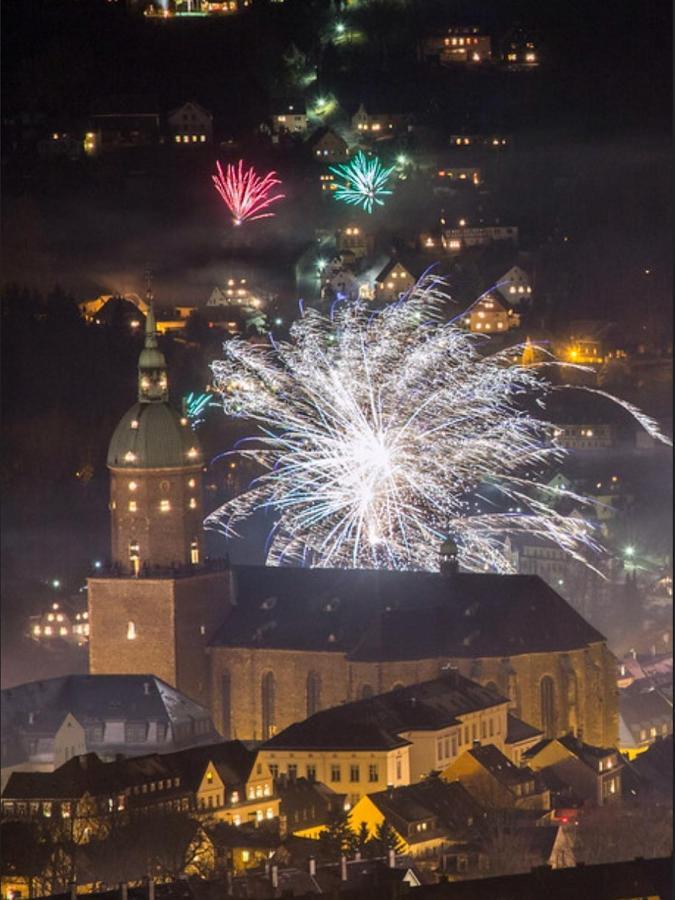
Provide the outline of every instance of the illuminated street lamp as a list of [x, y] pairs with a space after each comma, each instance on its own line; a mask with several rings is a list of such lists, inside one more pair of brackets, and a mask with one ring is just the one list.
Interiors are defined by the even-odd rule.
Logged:
[[336, 26], [336, 32], [339, 36], [340, 35], [344, 34], [345, 30], [345, 26], [342, 22], [338, 22]]
[[628, 546], [624, 548], [624, 553], [626, 557], [631, 558], [635, 555], [635, 548], [632, 546]]
[[61, 585], [61, 583], [59, 579], [53, 579], [51, 583], [52, 587], [55, 589], [59, 589]]

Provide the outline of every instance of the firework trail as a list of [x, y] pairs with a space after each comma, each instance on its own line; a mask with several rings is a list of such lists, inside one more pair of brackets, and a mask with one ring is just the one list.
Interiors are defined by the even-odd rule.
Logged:
[[384, 205], [382, 198], [393, 192], [385, 187], [394, 167], [384, 168], [377, 157], [369, 158], [361, 150], [348, 163], [329, 167], [331, 171], [347, 182], [340, 185], [334, 194], [335, 199], [351, 205], [361, 206], [368, 214], [372, 213], [374, 204]]
[[281, 183], [275, 172], [271, 171], [263, 177], [257, 175], [253, 166], [245, 169], [243, 159], [236, 165], [228, 163], [224, 173], [219, 161], [217, 164], [217, 174], [212, 176], [215, 187], [233, 216], [234, 224], [238, 226], [247, 220], [254, 220], [274, 216], [274, 212], [262, 212], [274, 202], [285, 198], [284, 194], [271, 195], [272, 190]]
[[[260, 434], [237, 453], [260, 463], [266, 471], [245, 492], [206, 518], [206, 527], [235, 535], [237, 523], [262, 508], [277, 515], [268, 555], [270, 565], [303, 561], [315, 566], [437, 570], [440, 542], [448, 535], [457, 543], [459, 563], [466, 571], [514, 571], [505, 547], [506, 537], [527, 534], [548, 540], [584, 564], [601, 548], [588, 521], [556, 512], [546, 472], [566, 454], [555, 442], [555, 425], [526, 412], [533, 399], [542, 407], [547, 392], [557, 390], [543, 377], [541, 365], [513, 365], [513, 347], [490, 355], [485, 340], [441, 319], [446, 298], [437, 279], [424, 278], [400, 301], [375, 312], [362, 302], [344, 302], [328, 318], [309, 308], [292, 327], [290, 341], [257, 348], [237, 339], [225, 343], [225, 358], [211, 366], [225, 413], [257, 422]], [[620, 405], [666, 443], [654, 424], [628, 404]], [[568, 490], [566, 496], [583, 507], [591, 505], [589, 499]]]

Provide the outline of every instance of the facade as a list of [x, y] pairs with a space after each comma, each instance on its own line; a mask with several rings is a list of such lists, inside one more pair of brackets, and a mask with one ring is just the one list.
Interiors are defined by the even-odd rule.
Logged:
[[435, 190], [439, 190], [452, 187], [458, 183], [470, 184], [477, 186], [481, 184], [481, 172], [479, 168], [471, 167], [445, 166], [437, 170]]
[[426, 58], [436, 58], [443, 65], [450, 65], [454, 63], [473, 64], [491, 61], [491, 37], [476, 27], [463, 27], [457, 26], [448, 28], [444, 33], [425, 38], [423, 45], [423, 52]]
[[146, 675], [73, 675], [33, 682], [2, 691], [2, 768], [3, 786], [11, 771], [34, 772], [50, 772], [74, 756], [95, 752], [103, 759], [114, 759], [117, 755], [134, 756], [155, 752], [164, 753], [182, 748], [211, 743], [219, 739], [208, 711], [154, 676]]
[[2, 793], [2, 819], [12, 818], [40, 820], [51, 819], [55, 824], [69, 818], [77, 843], [105, 836], [114, 819], [123, 820], [156, 812], [191, 812], [197, 816], [232, 824], [259, 823], [277, 818], [279, 813], [279, 798], [275, 796], [272, 779], [260, 764], [257, 754], [236, 741], [193, 748], [173, 753], [103, 761], [94, 753], [73, 758], [52, 773], [14, 773]]
[[299, 100], [281, 104], [273, 110], [271, 120], [272, 132], [275, 134], [284, 133], [305, 135], [308, 127], [308, 121], [304, 101]]
[[369, 113], [362, 102], [356, 112], [352, 117], [351, 122], [353, 131], [378, 137], [392, 134], [407, 128], [408, 117], [403, 114], [377, 113]]
[[501, 57], [502, 62], [510, 69], [527, 69], [534, 68], [539, 65], [540, 59], [539, 49], [533, 36], [520, 27], [515, 27], [506, 34], [502, 42]]
[[484, 296], [471, 306], [467, 314], [464, 318], [464, 322], [471, 332], [492, 332], [506, 332], [520, 325], [520, 316], [511, 309], [504, 301], [500, 300], [496, 294], [491, 293]]
[[603, 450], [612, 448], [616, 441], [615, 430], [612, 424], [598, 422], [590, 423], [570, 423], [556, 429], [555, 436], [559, 445], [568, 450]]
[[499, 292], [506, 301], [513, 306], [517, 306], [526, 300], [531, 299], [532, 293], [532, 282], [530, 276], [520, 267], [516, 265], [511, 267], [509, 270], [496, 280], [495, 286], [495, 290]]
[[531, 747], [524, 755], [524, 761], [532, 770], [541, 774], [545, 781], [553, 774], [554, 781], [570, 787], [575, 797], [585, 805], [598, 806], [620, 802], [622, 793], [621, 786], [621, 771], [623, 767], [618, 752], [612, 748], [592, 747], [569, 735], [556, 739], [546, 739]]
[[112, 566], [88, 582], [91, 674], [142, 674], [149, 671], [199, 702], [208, 705], [209, 681], [205, 650], [208, 641], [225, 614], [227, 601], [227, 574], [216, 566], [205, 565], [203, 551], [201, 483], [202, 477], [202, 452], [187, 419], [181, 416], [168, 404], [168, 378], [164, 356], [158, 348], [153, 311], [150, 307], [146, 321], [145, 346], [139, 358], [138, 401], [122, 418], [111, 439], [108, 457], [111, 480], [110, 502]]
[[352, 253], [355, 259], [363, 259], [373, 252], [374, 240], [372, 235], [366, 233], [362, 227], [354, 225], [349, 225], [337, 231], [335, 236], [338, 253], [343, 253], [347, 252]]
[[447, 766], [440, 775], [443, 779], [450, 782], [459, 781], [478, 803], [487, 808], [500, 809], [512, 808], [546, 810], [550, 809], [551, 796], [542, 779], [537, 777], [534, 771], [525, 765], [515, 766], [495, 745], [473, 746]]
[[415, 857], [442, 853], [477, 836], [479, 822], [483, 814], [483, 809], [459, 782], [448, 783], [438, 778], [431, 778], [413, 785], [371, 793], [358, 801], [351, 811], [349, 819], [351, 828], [357, 835], [364, 822], [371, 837], [375, 836], [377, 828], [385, 822], [395, 831], [401, 844], [401, 852]]
[[454, 255], [469, 247], [480, 246], [487, 246], [495, 242], [509, 241], [516, 245], [518, 241], [518, 228], [514, 226], [481, 226], [471, 227], [466, 225], [462, 219], [457, 228], [443, 228], [442, 233], [442, 244], [445, 250]]
[[345, 162], [349, 157], [349, 149], [347, 143], [335, 132], [331, 129], [326, 127], [321, 127], [308, 139], [308, 145], [312, 155], [317, 162]]
[[390, 302], [397, 300], [414, 286], [416, 279], [400, 261], [392, 259], [385, 266], [375, 277], [374, 297], [377, 301]]
[[194, 101], [190, 101], [168, 113], [167, 120], [171, 142], [181, 146], [201, 146], [213, 143], [213, 116], [210, 112]]
[[[487, 741], [506, 751], [509, 723], [507, 699], [466, 679], [453, 670], [434, 680], [393, 691], [316, 713], [304, 721], [290, 726], [268, 740], [261, 750], [261, 757], [276, 775], [299, 776], [329, 784], [333, 789], [347, 793], [352, 804], [362, 796], [391, 784], [396, 785], [415, 783], [442, 769], [467, 748]], [[532, 729], [529, 746], [537, 741], [541, 733]]]
[[467, 150], [488, 149], [494, 151], [503, 151], [512, 147], [513, 139], [511, 135], [500, 133], [458, 133], [450, 135], [449, 141], [452, 148], [456, 150]]

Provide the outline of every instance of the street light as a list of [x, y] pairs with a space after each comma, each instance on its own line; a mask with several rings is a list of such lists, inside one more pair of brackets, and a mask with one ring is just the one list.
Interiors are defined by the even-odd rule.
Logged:
[[629, 558], [634, 556], [635, 552], [635, 548], [632, 546], [627, 546], [624, 550], [624, 552], [625, 556], [629, 557]]
[[51, 583], [53, 588], [56, 589], [60, 588], [61, 584], [60, 580], [58, 579], [53, 579]]

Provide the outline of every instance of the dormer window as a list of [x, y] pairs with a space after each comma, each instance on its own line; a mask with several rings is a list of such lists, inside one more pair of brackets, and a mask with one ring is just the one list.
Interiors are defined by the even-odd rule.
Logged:
[[139, 427], [139, 422], [137, 419], [133, 419], [130, 424], [130, 428], [133, 430], [137, 430]]
[[137, 456], [133, 451], [129, 451], [125, 454], [124, 458], [125, 462], [135, 462], [137, 458]]
[[234, 805], [239, 803], [239, 792], [237, 791], [233, 791], [231, 795], [230, 802]]

